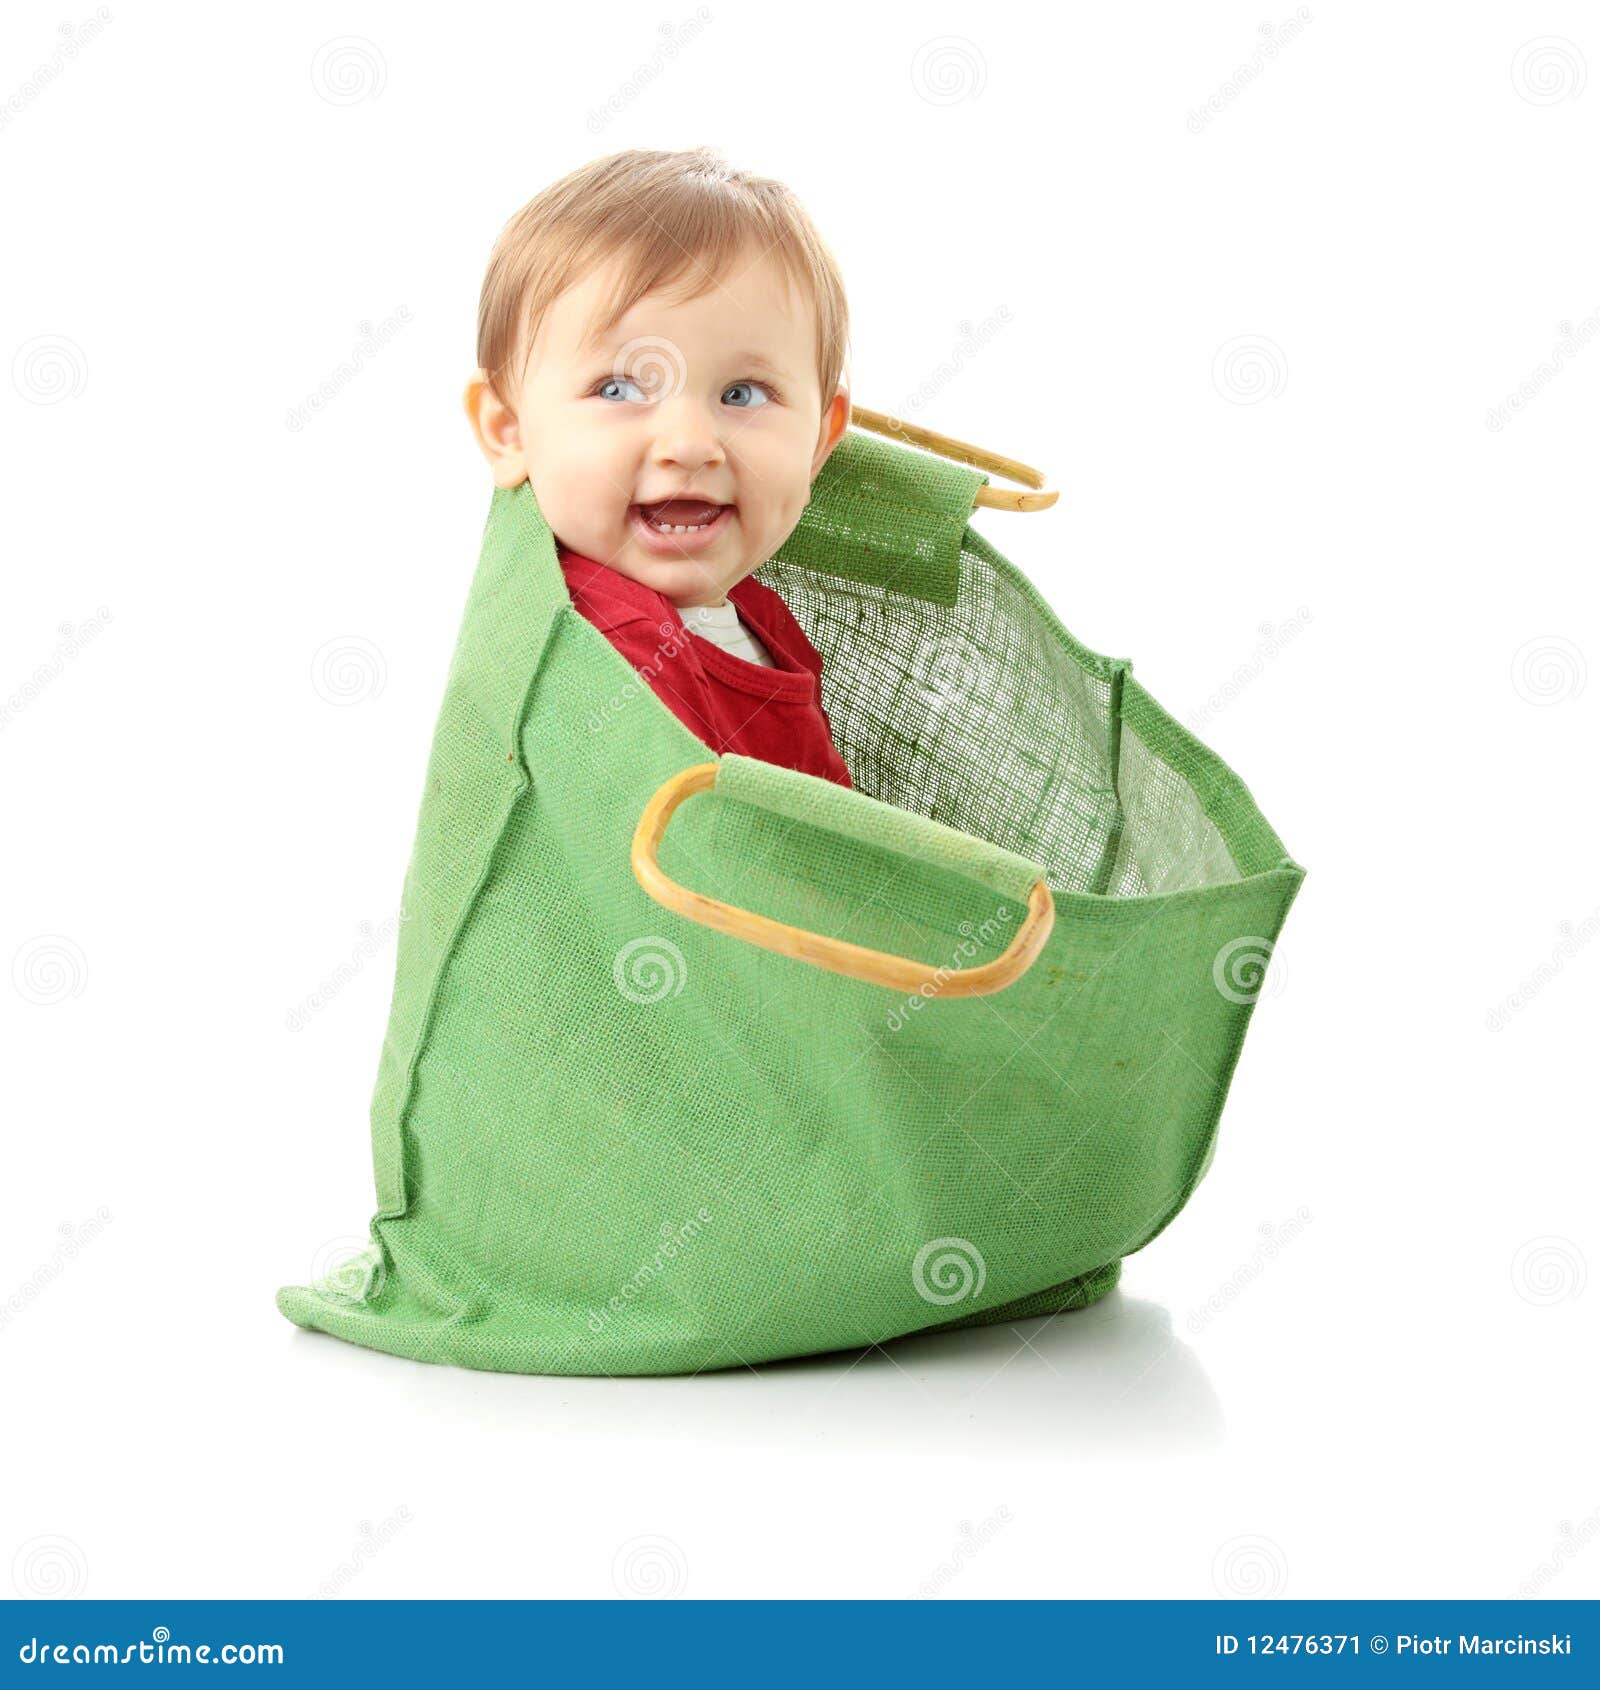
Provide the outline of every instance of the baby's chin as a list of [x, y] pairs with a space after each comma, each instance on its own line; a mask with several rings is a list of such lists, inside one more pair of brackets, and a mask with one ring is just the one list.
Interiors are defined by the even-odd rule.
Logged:
[[660, 592], [679, 605], [717, 600], [731, 587], [760, 564], [761, 558], [747, 558], [738, 533], [727, 534], [721, 542], [679, 555], [668, 555], [643, 543], [630, 533], [601, 556], [617, 571]]
[[686, 558], [679, 560], [668, 560], [656, 557], [639, 557], [635, 549], [629, 548], [615, 558], [610, 565], [619, 572], [663, 594], [676, 605], [685, 606], [696, 603], [715, 602], [756, 566], [720, 557]]

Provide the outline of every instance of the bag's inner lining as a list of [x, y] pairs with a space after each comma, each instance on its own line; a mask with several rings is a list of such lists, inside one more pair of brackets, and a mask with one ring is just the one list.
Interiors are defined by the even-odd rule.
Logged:
[[1052, 889], [1136, 897], [1241, 879], [1240, 870], [1192, 787], [1118, 718], [1116, 664], [1067, 649], [1025, 591], [995, 565], [993, 550], [970, 531], [961, 552], [960, 586], [953, 606], [797, 566], [780, 555], [763, 566], [757, 577], [780, 593], [824, 660], [823, 698], [837, 746], [859, 791], [1028, 856], [1044, 866]]

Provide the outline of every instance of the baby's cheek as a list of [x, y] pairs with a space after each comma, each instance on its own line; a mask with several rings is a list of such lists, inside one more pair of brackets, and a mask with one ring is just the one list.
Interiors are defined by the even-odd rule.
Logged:
[[796, 486], [792, 485], [786, 488], [780, 509], [776, 514], [786, 534], [797, 523], [809, 497], [809, 488], [803, 482]]
[[788, 500], [780, 501], [774, 500], [765, 511], [759, 538], [759, 546], [765, 552], [770, 552], [791, 532], [797, 517], [797, 513], [791, 513], [791, 504]]

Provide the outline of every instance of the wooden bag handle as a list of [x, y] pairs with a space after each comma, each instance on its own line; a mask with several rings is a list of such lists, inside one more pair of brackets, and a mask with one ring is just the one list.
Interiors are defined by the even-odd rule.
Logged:
[[[1012, 480], [1032, 489], [1044, 489], [1044, 473], [1020, 462], [937, 433], [886, 414], [852, 404], [851, 422], [859, 427]], [[973, 506], [1018, 511], [1043, 510], [1055, 504], [1059, 496], [1056, 490], [1025, 492], [981, 486], [975, 492]]]
[[960, 969], [939, 968], [908, 958], [856, 945], [778, 921], [687, 889], [665, 875], [656, 855], [672, 813], [690, 796], [714, 786], [719, 764], [713, 761], [692, 766], [669, 778], [651, 797], [642, 814], [632, 842], [631, 865], [640, 886], [660, 904], [701, 924], [767, 950], [909, 995], [930, 987], [932, 996], [965, 997], [992, 994], [1015, 982], [1032, 964], [1048, 940], [1054, 920], [1053, 896], [1047, 882], [1039, 879], [1030, 890], [1027, 914], [1004, 952], [984, 965]]

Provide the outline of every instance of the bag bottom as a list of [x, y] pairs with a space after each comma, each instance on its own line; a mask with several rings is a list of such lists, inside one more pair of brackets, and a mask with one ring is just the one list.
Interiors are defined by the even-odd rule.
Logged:
[[[366, 1285], [354, 1286], [346, 1273], [336, 1287], [328, 1280], [311, 1287], [283, 1286], [275, 1299], [280, 1312], [297, 1325], [403, 1358], [483, 1370], [535, 1375], [684, 1375], [736, 1366], [835, 1353], [831, 1348], [781, 1350], [749, 1358], [731, 1358], [724, 1347], [709, 1341], [690, 1354], [681, 1343], [652, 1352], [648, 1345], [596, 1364], [588, 1345], [546, 1346], [522, 1334], [484, 1329], [469, 1320], [416, 1309], [407, 1317], [392, 1307], [386, 1314], [363, 1302]], [[1000, 1305], [876, 1340], [887, 1344], [896, 1338], [1027, 1319], [1082, 1309], [1104, 1297], [1120, 1281], [1120, 1259], [1058, 1284]], [[375, 1244], [351, 1266], [376, 1268], [379, 1253]]]

